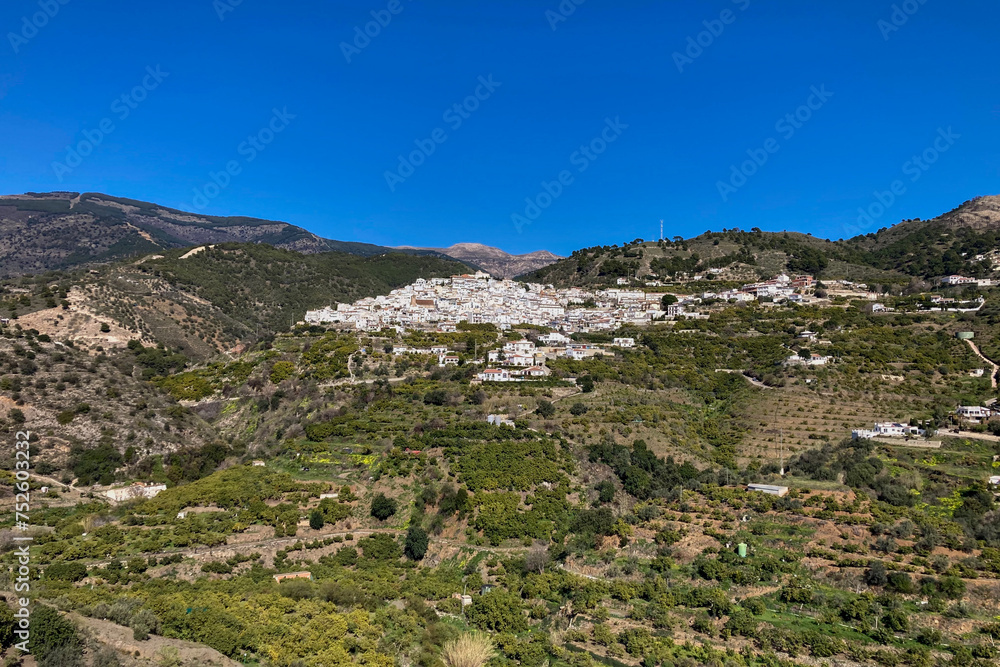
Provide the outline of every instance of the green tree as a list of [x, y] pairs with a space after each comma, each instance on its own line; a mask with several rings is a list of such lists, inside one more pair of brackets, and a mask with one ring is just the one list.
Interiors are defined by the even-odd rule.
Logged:
[[381, 521], [385, 521], [397, 512], [397, 505], [396, 501], [386, 496], [382, 493], [378, 493], [373, 499], [371, 509], [371, 516]]
[[28, 646], [31, 652], [37, 659], [40, 665], [74, 665], [78, 662], [55, 662], [67, 656], [79, 655], [81, 651], [80, 640], [77, 634], [75, 627], [53, 608], [39, 604], [32, 609], [31, 626], [31, 634]]
[[314, 530], [319, 530], [323, 528], [325, 521], [323, 512], [318, 509], [313, 509], [309, 514], [309, 526]]
[[475, 598], [466, 613], [467, 618], [471, 624], [482, 630], [497, 633], [514, 633], [528, 630], [527, 618], [522, 614], [522, 604], [520, 599], [514, 595], [497, 589], [495, 589], [485, 594]]
[[544, 418], [550, 418], [555, 415], [556, 411], [555, 406], [549, 401], [541, 399], [536, 410], [537, 414]]
[[404, 551], [405, 555], [410, 559], [416, 561], [422, 560], [426, 554], [428, 547], [428, 534], [419, 524], [413, 523], [408, 530], [405, 542]]
[[671, 294], [665, 294], [661, 299], [661, 305], [664, 312], [668, 306], [676, 304], [678, 300], [677, 297]]

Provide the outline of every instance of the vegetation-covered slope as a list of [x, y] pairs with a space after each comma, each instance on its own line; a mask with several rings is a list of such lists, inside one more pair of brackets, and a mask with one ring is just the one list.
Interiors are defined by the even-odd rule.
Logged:
[[440, 255], [431, 251], [398, 251], [370, 244], [335, 241], [323, 238], [288, 223], [244, 217], [216, 217], [181, 211], [150, 203], [93, 193], [30, 193], [0, 197], [0, 278], [75, 268], [173, 248], [232, 242], [260, 243], [304, 253], [338, 251], [364, 256], [371, 256], [394, 252]]

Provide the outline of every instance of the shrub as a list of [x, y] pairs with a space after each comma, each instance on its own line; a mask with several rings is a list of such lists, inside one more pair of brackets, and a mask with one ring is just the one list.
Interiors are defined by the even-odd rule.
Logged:
[[269, 378], [272, 383], [277, 384], [294, 376], [295, 370], [295, 366], [292, 362], [286, 361], [277, 361], [272, 367]]
[[442, 658], [448, 667], [481, 667], [494, 657], [496, 653], [491, 639], [485, 635], [478, 633], [469, 633], [448, 642], [442, 647]]
[[538, 405], [536, 412], [538, 415], [544, 418], [550, 418], [555, 415], [556, 411], [555, 406], [550, 402], [546, 400], [541, 400]]
[[914, 592], [914, 585], [911, 578], [908, 573], [902, 572], [893, 572], [888, 575], [886, 587], [891, 591], [903, 594], [910, 594]]
[[29, 644], [30, 651], [36, 658], [40, 665], [76, 665], [79, 661], [59, 662], [66, 656], [81, 655], [80, 639], [77, 634], [75, 627], [53, 608], [40, 604], [35, 606], [32, 612], [31, 627], [31, 634]]
[[46, 578], [72, 582], [80, 581], [87, 576], [87, 568], [83, 563], [77, 562], [66, 562], [64, 563], [54, 563], [48, 566], [44, 572]]
[[397, 512], [397, 505], [396, 501], [386, 496], [382, 493], [378, 493], [373, 499], [371, 509], [371, 516], [381, 521], [385, 521]]
[[514, 633], [528, 630], [527, 620], [522, 613], [522, 604], [519, 598], [509, 593], [497, 589], [475, 598], [469, 607], [466, 615], [470, 623], [482, 630], [497, 633]]
[[412, 524], [407, 533], [404, 549], [404, 553], [409, 559], [417, 561], [423, 559], [426, 554], [428, 547], [428, 534], [420, 525]]

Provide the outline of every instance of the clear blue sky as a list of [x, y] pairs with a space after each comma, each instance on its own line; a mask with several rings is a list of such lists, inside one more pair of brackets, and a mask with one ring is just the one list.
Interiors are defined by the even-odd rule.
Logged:
[[[911, 217], [932, 217], [976, 195], [1000, 193], [1000, 4], [992, 0], [910, 0], [910, 14], [893, 15], [893, 1], [858, 0], [818, 3], [783, 0], [585, 0], [565, 21], [553, 19], [560, 0], [398, 0], [389, 14], [390, 0], [277, 2], [267, 0], [177, 0], [173, 2], [46, 0], [53, 18], [38, 16], [39, 0], [7, 0], [0, 9], [0, 191], [98, 191], [221, 215], [245, 215], [291, 221], [326, 237], [394, 245], [440, 246], [475, 240], [519, 253], [543, 248], [564, 254], [579, 247], [656, 237], [661, 217], [668, 237], [725, 228], [795, 229], [838, 239], [858, 227], [859, 211], [898, 181], [902, 191], [867, 231]], [[440, 128], [434, 152], [402, 182], [385, 174]], [[766, 145], [776, 150], [740, 187], [720, 193], [719, 182]], [[343, 54], [374, 10], [392, 18], [364, 48]], [[528, 225], [512, 222], [544, 188], [563, 192]], [[114, 129], [77, 166], [66, 150], [92, 138], [103, 124]], [[296, 118], [273, 121], [280, 130], [260, 151], [243, 142], [269, 126], [275, 108]], [[231, 161], [237, 174], [211, 198], [194, 196]], [[615, 139], [593, 160], [576, 151], [602, 136]], [[707, 30], [700, 38], [705, 47], [678, 67], [676, 56]], [[479, 90], [466, 119], [445, 112]], [[777, 127], [779, 120], [798, 111], [808, 121]], [[929, 148], [935, 164], [907, 163]], [[145, 83], [141, 101], [119, 99]], [[824, 102], [810, 94], [823, 86], [833, 95]], [[158, 66], [168, 75], [160, 81], [146, 73]], [[501, 85], [491, 91], [477, 81], [490, 78]], [[609, 129], [606, 118], [629, 126]]]

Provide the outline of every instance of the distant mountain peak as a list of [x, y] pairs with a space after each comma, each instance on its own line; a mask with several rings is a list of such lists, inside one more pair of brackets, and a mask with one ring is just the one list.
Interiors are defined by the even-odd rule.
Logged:
[[546, 250], [542, 250], [520, 255], [514, 255], [498, 248], [478, 243], [463, 242], [455, 244], [447, 248], [416, 248], [405, 246], [400, 249], [413, 249], [434, 251], [455, 259], [476, 265], [498, 277], [505, 278], [512, 278], [545, 267], [558, 261], [563, 258]]

